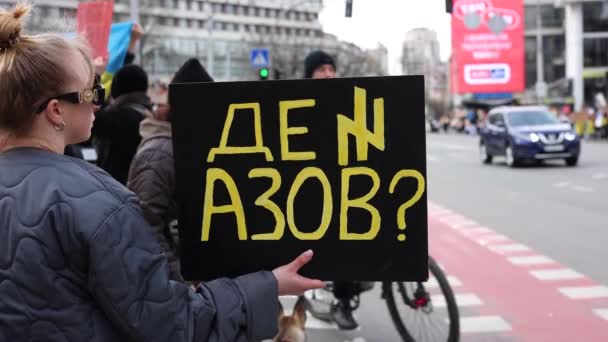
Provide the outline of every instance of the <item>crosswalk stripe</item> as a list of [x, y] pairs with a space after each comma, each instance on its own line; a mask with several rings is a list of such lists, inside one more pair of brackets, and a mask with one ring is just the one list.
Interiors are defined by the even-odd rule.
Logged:
[[608, 297], [608, 287], [604, 286], [580, 286], [578, 287], [562, 287], [558, 289], [561, 293], [568, 297], [572, 299], [582, 299], [603, 298]]
[[460, 317], [460, 327], [462, 333], [473, 333], [496, 332], [500, 332], [511, 331], [512, 329], [511, 325], [507, 322], [500, 316], [475, 316], [471, 317]]
[[518, 244], [516, 243], [514, 244], [493, 245], [489, 247], [492, 250], [496, 252], [503, 253], [513, 252], [528, 251], [529, 249], [530, 248], [522, 244]]
[[531, 265], [539, 265], [555, 263], [555, 261], [545, 256], [541, 255], [533, 255], [531, 256], [516, 256], [510, 257], [509, 256], [508, 261], [515, 265], [522, 265], [526, 266]]
[[608, 308], [602, 308], [600, 309], [595, 309], [593, 310], [596, 315], [605, 320], [608, 320]]
[[[456, 303], [458, 307], [465, 307], [478, 306], [483, 305], [482, 300], [475, 294], [468, 293], [466, 294], [455, 294]], [[431, 295], [431, 302], [433, 305], [433, 307], [440, 308], [448, 307], [446, 301], [442, 293], [437, 295]]]
[[535, 277], [540, 280], [561, 280], [580, 279], [585, 276], [571, 269], [549, 269], [547, 270], [534, 270], [529, 272]]
[[[447, 275], [448, 284], [449, 283], [451, 287], [455, 287], [462, 286], [462, 282], [457, 278], [454, 276]], [[439, 284], [436, 278], [430, 278], [428, 282], [424, 283], [426, 287], [431, 289], [435, 288], [439, 288]]]

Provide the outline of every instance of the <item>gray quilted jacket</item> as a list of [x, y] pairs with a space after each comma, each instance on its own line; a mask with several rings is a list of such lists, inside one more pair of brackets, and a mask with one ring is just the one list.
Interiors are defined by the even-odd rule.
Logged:
[[178, 218], [176, 197], [174, 163], [170, 123], [152, 118], [145, 118], [140, 126], [141, 143], [130, 165], [127, 187], [137, 195], [144, 216], [153, 229], [153, 233], [157, 238], [168, 259], [170, 276], [171, 280], [184, 281], [180, 271], [177, 246], [178, 242], [171, 233], [170, 225]]
[[270, 271], [246, 275], [233, 280], [221, 279], [205, 283], [196, 293], [182, 284], [168, 280], [166, 258], [142, 215], [134, 195], [103, 171], [86, 162], [61, 155], [30, 148], [18, 148], [0, 154], [0, 341], [244, 341], [270, 338], [276, 333], [278, 312], [276, 279]]

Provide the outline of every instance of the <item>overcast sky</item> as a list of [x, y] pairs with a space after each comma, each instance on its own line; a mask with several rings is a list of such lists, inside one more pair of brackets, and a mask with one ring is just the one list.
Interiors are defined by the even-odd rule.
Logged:
[[445, 0], [353, 0], [353, 13], [351, 18], [345, 17], [345, 0], [324, 0], [324, 8], [320, 15], [320, 20], [325, 31], [336, 35], [339, 39], [352, 42], [363, 48], [375, 48], [379, 42], [386, 46], [389, 51], [389, 74], [398, 74], [402, 71], [399, 62], [403, 38], [406, 32], [414, 28], [423, 27], [431, 28], [437, 32], [440, 45], [441, 60], [447, 60], [451, 50], [450, 17], [445, 11]]

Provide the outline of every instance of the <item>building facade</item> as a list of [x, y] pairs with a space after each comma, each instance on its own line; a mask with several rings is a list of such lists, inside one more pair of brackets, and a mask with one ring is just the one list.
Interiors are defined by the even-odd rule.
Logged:
[[570, 99], [580, 108], [584, 104], [593, 104], [594, 95], [598, 92], [604, 92], [606, 85], [606, 73], [608, 69], [608, 8], [605, 1], [591, 0], [525, 0], [525, 42], [526, 84], [528, 96], [537, 93], [536, 85], [539, 79], [539, 72], [537, 60], [538, 38], [542, 39], [542, 68], [543, 80], [547, 86], [547, 99], [566, 100]]
[[404, 39], [403, 44], [401, 61], [402, 71], [403, 75], [423, 75], [425, 78], [425, 94], [427, 106], [427, 112], [432, 116], [439, 116], [446, 111], [449, 103], [449, 99], [448, 64], [440, 60], [439, 42], [435, 31], [425, 28], [417, 28], [407, 32]]
[[[138, 61], [153, 77], [169, 79], [184, 61], [192, 57], [198, 57], [216, 80], [249, 80], [257, 78], [257, 71], [250, 66], [250, 51], [255, 48], [267, 48], [270, 52], [271, 77], [292, 78], [300, 77], [303, 73], [303, 59], [310, 50], [321, 48], [338, 54], [346, 52], [347, 57], [368, 57], [368, 52], [340, 41], [324, 33], [318, 18], [323, 5], [321, 0], [115, 0], [113, 22], [138, 21], [147, 33], [140, 43]], [[38, 0], [33, 14], [28, 24], [33, 31], [47, 30], [63, 18], [74, 22], [78, 0]], [[0, 6], [9, 7], [14, 1], [0, 0]]]

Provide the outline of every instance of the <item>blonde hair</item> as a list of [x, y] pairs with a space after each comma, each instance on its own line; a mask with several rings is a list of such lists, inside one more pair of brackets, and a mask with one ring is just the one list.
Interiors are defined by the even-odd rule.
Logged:
[[81, 38], [70, 39], [58, 34], [43, 34], [31, 36], [22, 35], [22, 19], [31, 11], [31, 6], [26, 4], [19, 4], [11, 11], [0, 10], [0, 129], [16, 133], [27, 131], [31, 127], [40, 105], [47, 99], [62, 94], [74, 73], [69, 70], [71, 56], [78, 55], [82, 56], [91, 72], [91, 79], [94, 75], [94, 68], [90, 57], [88, 44]]

